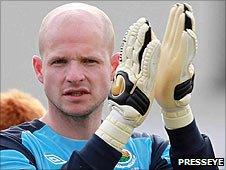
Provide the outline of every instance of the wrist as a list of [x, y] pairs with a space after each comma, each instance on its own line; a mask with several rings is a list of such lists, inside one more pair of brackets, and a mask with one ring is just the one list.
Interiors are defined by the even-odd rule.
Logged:
[[189, 105], [186, 105], [186, 106], [179, 108], [181, 109], [173, 110], [168, 110], [162, 109], [162, 118], [164, 122], [167, 129], [176, 129], [187, 126], [187, 125], [191, 123], [194, 119], [191, 109]]
[[95, 133], [98, 136], [111, 146], [120, 152], [121, 152], [124, 147], [124, 146], [128, 141], [133, 131], [134, 127], [124, 123], [125, 121], [118, 111], [113, 109], [107, 117], [103, 122]]

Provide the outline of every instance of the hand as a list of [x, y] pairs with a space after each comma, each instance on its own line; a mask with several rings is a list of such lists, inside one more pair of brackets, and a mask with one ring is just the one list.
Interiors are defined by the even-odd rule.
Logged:
[[191, 122], [193, 118], [189, 105], [191, 94], [193, 88], [194, 76], [194, 68], [192, 62], [195, 56], [197, 48], [197, 40], [195, 32], [195, 21], [192, 10], [191, 6], [187, 4], [175, 4], [171, 9], [168, 21], [166, 30], [161, 47], [161, 51], [160, 60], [158, 68], [158, 72], [156, 82], [155, 97], [160, 106], [162, 107], [163, 117], [167, 128], [173, 129], [185, 126]]
[[104, 140], [109, 144], [118, 150], [121, 151], [131, 135], [134, 128], [138, 126], [143, 122], [149, 111], [154, 97], [154, 87], [157, 68], [160, 51], [160, 43], [154, 34], [145, 18], [140, 18], [137, 22], [130, 27], [125, 37], [121, 55], [120, 63], [116, 71], [117, 73], [113, 83], [111, 92], [109, 96], [109, 102], [111, 109], [110, 113], [97, 131], [96, 134]]

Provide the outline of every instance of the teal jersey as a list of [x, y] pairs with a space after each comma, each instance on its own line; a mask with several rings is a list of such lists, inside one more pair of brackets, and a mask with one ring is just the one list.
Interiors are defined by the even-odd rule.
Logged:
[[1, 160], [0, 165], [1, 169], [77, 169], [114, 169], [118, 170], [123, 169], [140, 169], [144, 170], [149, 169], [173, 169], [173, 165], [171, 165], [171, 159], [175, 157], [170, 157], [170, 147], [169, 143], [158, 136], [136, 133], [132, 135], [121, 153], [116, 150], [106, 143], [100, 138], [94, 134], [89, 140], [78, 140], [67, 138], [58, 134], [46, 124], [36, 119], [11, 128], [1, 132], [0, 143], [0, 150]]

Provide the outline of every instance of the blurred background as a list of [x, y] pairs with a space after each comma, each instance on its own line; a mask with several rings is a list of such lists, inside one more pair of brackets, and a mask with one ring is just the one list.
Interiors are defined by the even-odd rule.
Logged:
[[[217, 157], [225, 157], [225, 1], [179, 1], [181, 3], [186, 2], [192, 5], [196, 21], [196, 28], [198, 39], [198, 51], [194, 63], [196, 69], [195, 86], [192, 95], [191, 106], [198, 125], [201, 132], [207, 134], [211, 140]], [[49, 11], [58, 6], [73, 1], [1, 1], [1, 92], [14, 88], [24, 91], [31, 94], [40, 100], [45, 107], [47, 107], [47, 101], [41, 85], [36, 78], [32, 66], [32, 56], [38, 53], [38, 33], [39, 27], [43, 18]], [[140, 17], [146, 17], [151, 23], [152, 28], [160, 40], [162, 40], [166, 25], [170, 8], [174, 4], [178, 1], [79, 1], [93, 5], [103, 10], [111, 19], [115, 29], [116, 36], [115, 47], [115, 51], [119, 51], [122, 39], [127, 28]], [[151, 134], [158, 134], [166, 139], [168, 138], [161, 119], [159, 106], [154, 102], [152, 111], [149, 116], [137, 131], [145, 131]]]

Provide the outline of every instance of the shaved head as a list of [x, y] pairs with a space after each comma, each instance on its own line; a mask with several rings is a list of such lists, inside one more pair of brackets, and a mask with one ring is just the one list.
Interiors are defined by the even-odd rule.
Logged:
[[92, 32], [93, 27], [97, 28], [101, 30], [102, 34], [100, 38], [103, 40], [103, 44], [108, 48], [110, 56], [111, 55], [112, 55], [114, 47], [114, 33], [113, 26], [110, 20], [106, 14], [101, 10], [93, 6], [88, 5], [83, 3], [70, 3], [58, 7], [48, 13], [46, 17], [43, 19], [39, 32], [39, 52], [42, 57], [44, 55], [45, 47], [47, 46], [51, 46], [51, 41], [49, 41], [48, 37], [54, 32], [58, 31], [60, 34], [60, 31], [68, 27], [68, 25], [71, 25], [76, 28], [73, 30], [80, 32], [76, 29], [79, 25], [84, 24], [82, 25], [87, 24], [87, 31], [91, 31], [94, 35], [95, 33], [96, 32]]

